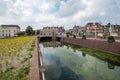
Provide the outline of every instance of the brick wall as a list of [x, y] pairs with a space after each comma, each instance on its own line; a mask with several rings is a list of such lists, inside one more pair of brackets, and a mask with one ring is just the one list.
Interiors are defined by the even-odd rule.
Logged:
[[118, 36], [114, 38], [117, 40], [120, 40], [120, 36]]
[[113, 53], [119, 55], [120, 55], [120, 43], [119, 42], [109, 43], [106, 41], [90, 40], [86, 39], [85, 40], [83, 39], [79, 39], [69, 38], [65, 38], [65, 37], [61, 39], [61, 42], [68, 43], [81, 46], [92, 48], [100, 50], [107, 52]]

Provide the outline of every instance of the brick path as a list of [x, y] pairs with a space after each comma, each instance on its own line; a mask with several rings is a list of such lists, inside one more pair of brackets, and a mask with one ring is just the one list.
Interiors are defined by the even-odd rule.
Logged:
[[[98, 39], [87, 37], [87, 39], [94, 40], [105, 41], [107, 41], [107, 39], [100, 39], [96, 38]], [[115, 39], [116, 42], [120, 42], [120, 40], [119, 39]], [[76, 38], [81, 39], [83, 37], [78, 37]]]
[[40, 64], [39, 61], [39, 56], [38, 49], [39, 51], [38, 46], [39, 42], [38, 44], [38, 39], [35, 40], [35, 45], [32, 57], [31, 62], [31, 64], [29, 76], [29, 80], [42, 80], [42, 76], [39, 69]]

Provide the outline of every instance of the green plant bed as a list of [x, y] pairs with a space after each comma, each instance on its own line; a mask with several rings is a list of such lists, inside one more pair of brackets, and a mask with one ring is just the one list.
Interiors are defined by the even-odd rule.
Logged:
[[86, 39], [86, 36], [84, 35], [83, 34], [82, 39]]
[[73, 35], [73, 38], [76, 38], [76, 35]]
[[108, 42], [110, 43], [115, 42], [115, 38], [113, 36], [109, 36], [107, 39]]
[[68, 39], [69, 38], [69, 34], [67, 34]]
[[[0, 43], [3, 43], [0, 46], [1, 50], [0, 51], [0, 60], [1, 58], [0, 62], [1, 60], [0, 67], [0, 80], [29, 80], [28, 78], [30, 67], [30, 60], [32, 57], [32, 55], [35, 43], [35, 37], [33, 36], [27, 36], [25, 37], [19, 37], [13, 38], [3, 39], [5, 40], [1, 39], [0, 38]], [[5, 47], [4, 45], [5, 43]]]

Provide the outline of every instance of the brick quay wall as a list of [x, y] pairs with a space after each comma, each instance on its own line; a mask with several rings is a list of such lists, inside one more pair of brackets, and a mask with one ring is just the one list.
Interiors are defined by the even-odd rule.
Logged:
[[104, 41], [92, 40], [88, 39], [84, 39], [70, 38], [62, 37], [61, 40], [61, 42], [71, 44], [85, 47], [92, 48], [103, 51], [118, 55], [120, 56], [120, 42], [108, 43], [110, 42]]

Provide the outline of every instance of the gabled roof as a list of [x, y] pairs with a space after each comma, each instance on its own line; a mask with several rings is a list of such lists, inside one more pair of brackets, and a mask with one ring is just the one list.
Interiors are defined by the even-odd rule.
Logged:
[[17, 25], [1, 25], [1, 27], [16, 27], [20, 29], [21, 28]]
[[101, 26], [101, 24], [97, 22], [95, 23], [90, 23], [86, 24], [85, 28], [86, 27], [90, 27], [94, 25], [92, 24], [96, 24], [96, 26]]
[[120, 25], [116, 24], [107, 23], [109, 24], [103, 26], [110, 27], [110, 26], [113, 27], [119, 28], [120, 26]]

